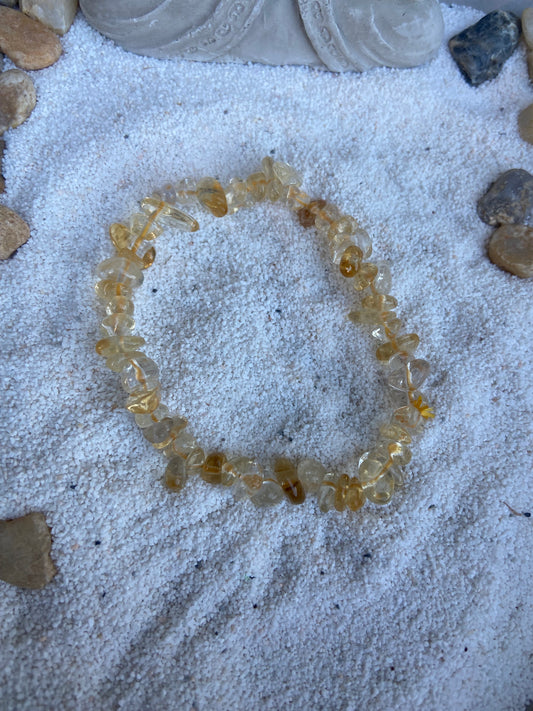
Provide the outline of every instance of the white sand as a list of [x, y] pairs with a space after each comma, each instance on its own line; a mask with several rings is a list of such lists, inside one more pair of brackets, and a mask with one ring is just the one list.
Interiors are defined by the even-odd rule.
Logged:
[[[0, 268], [1, 319], [0, 373], [2, 385], [0, 518], [17, 517], [34, 510], [45, 512], [53, 532], [57, 578], [41, 592], [22, 591], [1, 582], [1, 710], [140, 711], [286, 709], [522, 710], [533, 694], [531, 593], [533, 518], [512, 515], [503, 500], [520, 512], [532, 510], [532, 285], [492, 266], [485, 253], [491, 229], [476, 216], [476, 200], [502, 171], [519, 167], [533, 172], [533, 148], [518, 138], [516, 114], [533, 100], [521, 46], [495, 81], [474, 89], [464, 82], [444, 45], [435, 62], [421, 68], [339, 76], [298, 68], [198, 64], [137, 57], [114, 46], [79, 19], [64, 40], [64, 57], [52, 68], [33, 73], [39, 103], [28, 122], [7, 134], [5, 202], [31, 224], [31, 240]], [[252, 172], [269, 153], [301, 169], [308, 193], [326, 197], [357, 216], [374, 237], [375, 256], [391, 261], [400, 314], [421, 337], [420, 352], [434, 367], [426, 390], [439, 415], [416, 444], [408, 481], [389, 507], [366, 506], [359, 514], [320, 514], [314, 501], [261, 511], [197, 480], [179, 496], [169, 495], [160, 482], [165, 459], [147, 444], [125, 410], [118, 379], [94, 352], [99, 317], [92, 291], [94, 265], [111, 254], [106, 225], [131, 213], [141, 196], [171, 178], [217, 174], [222, 180]], [[188, 418], [202, 444], [260, 457], [314, 455], [330, 466], [349, 469], [374, 439], [386, 406], [383, 381], [372, 353], [369, 335], [346, 321], [352, 292], [328, 264], [324, 245], [278, 206], [262, 207], [219, 221], [197, 212], [202, 228], [197, 234], [164, 238], [136, 302], [138, 325], [162, 371], [166, 400]], [[475, 9], [443, 7], [447, 38], [481, 16]]]

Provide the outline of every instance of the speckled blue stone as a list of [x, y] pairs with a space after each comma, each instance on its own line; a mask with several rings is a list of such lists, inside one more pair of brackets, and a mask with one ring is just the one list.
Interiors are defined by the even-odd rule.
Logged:
[[501, 70], [503, 65], [517, 47], [521, 32], [521, 23], [519, 18], [512, 12], [497, 10], [486, 15], [475, 24], [467, 28], [450, 39], [448, 44], [451, 54], [466, 80], [473, 86], [477, 86], [496, 77]]

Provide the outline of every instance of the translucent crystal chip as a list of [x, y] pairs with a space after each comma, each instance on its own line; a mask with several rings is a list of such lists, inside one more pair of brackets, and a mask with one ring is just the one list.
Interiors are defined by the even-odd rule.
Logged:
[[148, 242], [152, 241], [162, 234], [163, 229], [152, 217], [148, 216], [144, 213], [137, 212], [130, 217], [128, 223], [128, 228], [135, 237], [137, 244], [140, 244], [141, 241]]
[[258, 491], [251, 495], [250, 499], [256, 506], [261, 507], [274, 505], [278, 503], [283, 499], [284, 493], [279, 483], [271, 479], [265, 479], [262, 483]]
[[207, 177], [200, 180], [197, 185], [197, 193], [198, 201], [210, 212], [216, 217], [224, 217], [228, 212], [228, 206], [225, 193], [219, 181], [211, 177]]
[[296, 170], [286, 163], [278, 161], [272, 163], [272, 173], [280, 182], [283, 186], [300, 186], [303, 182], [300, 174]]
[[430, 371], [430, 365], [426, 360], [420, 359], [405, 359], [400, 356], [396, 356], [391, 360], [390, 367], [390, 371], [387, 380], [389, 386], [395, 389], [405, 391], [412, 389], [418, 389], [426, 379]]
[[98, 266], [96, 272], [98, 280], [107, 280], [117, 282], [124, 284], [128, 287], [134, 288], [140, 286], [143, 281], [143, 277], [141, 269], [135, 261], [124, 257], [116, 256], [103, 261]]
[[113, 298], [121, 297], [130, 298], [133, 292], [133, 288], [123, 283], [108, 279], [98, 281], [95, 285], [95, 290], [97, 297], [100, 301], [105, 302]]
[[222, 481], [222, 468], [226, 461], [226, 455], [221, 452], [214, 452], [207, 455], [200, 469], [200, 476], [205, 481], [212, 484], [220, 484]]
[[387, 471], [373, 484], [364, 488], [365, 495], [370, 502], [381, 505], [387, 504], [391, 499], [394, 492], [394, 486], [395, 482], [393, 473], [391, 471]]
[[318, 489], [323, 480], [326, 473], [325, 467], [318, 461], [311, 459], [305, 459], [300, 461], [297, 467], [297, 475], [305, 490], [310, 493], [315, 493]]
[[346, 497], [348, 490], [350, 480], [349, 476], [345, 474], [341, 474], [338, 479], [335, 492], [334, 504], [334, 508], [338, 511], [343, 511], [346, 507]]
[[106, 313], [109, 315], [123, 313], [123, 314], [132, 315], [134, 311], [134, 305], [133, 301], [128, 298], [124, 296], [113, 296], [109, 298], [106, 304]]
[[298, 478], [296, 468], [293, 462], [286, 458], [278, 458], [274, 464], [274, 472], [277, 479], [285, 494], [291, 503], [296, 504], [304, 503], [305, 498], [305, 491], [301, 483]]
[[108, 358], [119, 353], [124, 354], [131, 352], [137, 351], [139, 347], [145, 344], [145, 340], [139, 336], [112, 336], [101, 339], [97, 342], [95, 348], [97, 353], [103, 357]]
[[130, 315], [123, 313], [115, 313], [107, 316], [102, 320], [100, 329], [103, 336], [125, 336], [131, 334], [135, 327], [135, 321]]
[[412, 438], [408, 431], [396, 422], [386, 423], [381, 425], [379, 430], [380, 434], [383, 439], [407, 444], [411, 443]]
[[165, 471], [164, 480], [166, 485], [171, 491], [176, 492], [180, 491], [185, 486], [187, 479], [187, 466], [186, 462], [183, 458], [176, 456], [169, 460]]
[[331, 472], [325, 474], [325, 476], [318, 490], [318, 504], [321, 511], [325, 513], [334, 508], [336, 493], [336, 486], [338, 479], [338, 474]]
[[373, 285], [376, 291], [382, 294], [386, 294], [390, 291], [392, 284], [392, 279], [390, 269], [388, 265], [381, 262], [377, 264], [378, 268], [378, 271], [373, 281]]
[[131, 358], [122, 370], [121, 379], [122, 386], [126, 392], [131, 393], [152, 390], [159, 385], [159, 369], [156, 363], [151, 359], [145, 356], [139, 356], [141, 357]]
[[339, 261], [339, 268], [342, 275], [347, 278], [351, 278], [355, 276], [360, 267], [362, 255], [360, 248], [355, 245], [351, 245], [345, 249]]
[[363, 258], [367, 259], [371, 256], [372, 252], [372, 242], [370, 237], [367, 231], [360, 227], [356, 227], [352, 234], [351, 238], [354, 244], [356, 244], [361, 250], [363, 254]]
[[149, 414], [139, 414], [135, 415], [135, 421], [138, 426], [143, 429], [168, 417], [169, 413], [168, 407], [161, 403], [156, 410]]
[[377, 265], [367, 262], [362, 264], [354, 277], [352, 282], [353, 286], [356, 291], [362, 291], [370, 285], [378, 272]]
[[259, 172], [250, 175], [246, 180], [246, 184], [248, 192], [254, 202], [259, 202], [265, 199], [266, 195], [267, 180], [263, 172]]
[[126, 409], [135, 414], [147, 414], [154, 411], [158, 406], [160, 402], [160, 391], [158, 387], [152, 390], [136, 392], [130, 395], [126, 403]]
[[186, 459], [196, 450], [200, 448], [197, 441], [191, 433], [184, 429], [177, 434], [163, 451], [167, 457], [171, 457], [177, 455], [185, 459]]
[[368, 294], [362, 299], [361, 303], [363, 307], [379, 311], [389, 311], [395, 308], [398, 303], [395, 297], [381, 293], [379, 294]]

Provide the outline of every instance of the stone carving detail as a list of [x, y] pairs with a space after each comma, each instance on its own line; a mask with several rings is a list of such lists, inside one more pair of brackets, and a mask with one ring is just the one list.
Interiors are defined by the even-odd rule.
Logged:
[[363, 71], [375, 66], [410, 67], [432, 59], [442, 43], [444, 27], [438, 0], [297, 0], [198, 0], [193, 6], [184, 0], [119, 0], [111, 3], [106, 0], [81, 0], [80, 4], [89, 22], [97, 29], [130, 51], [157, 57], [171, 57], [180, 56], [196, 60], [235, 61], [256, 61], [268, 64], [305, 64], [335, 71]]

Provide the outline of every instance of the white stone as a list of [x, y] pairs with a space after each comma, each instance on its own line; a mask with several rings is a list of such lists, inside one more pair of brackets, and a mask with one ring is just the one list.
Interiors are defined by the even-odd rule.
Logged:
[[236, 4], [231, 0], [198, 0], [194, 4], [184, 0], [137, 0], [134, 4], [127, 0], [80, 0], [80, 5], [88, 20], [94, 27], [130, 51], [158, 57], [182, 56], [189, 59], [246, 62], [251, 61], [277, 65], [298, 64], [326, 68], [332, 71], [361, 71], [377, 66], [410, 67], [426, 62], [435, 55], [442, 43], [444, 27], [438, 0], [296, 0], [241, 0]]
[[72, 24], [78, 8], [78, 0], [20, 0], [19, 5], [22, 12], [37, 20], [57, 33], [63, 35], [67, 32]]

